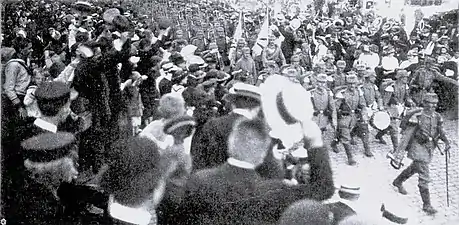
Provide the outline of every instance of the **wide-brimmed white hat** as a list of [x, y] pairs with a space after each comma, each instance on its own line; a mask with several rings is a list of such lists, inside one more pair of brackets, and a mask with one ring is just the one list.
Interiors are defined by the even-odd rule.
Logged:
[[311, 100], [311, 94], [307, 91], [299, 84], [294, 83], [287, 78], [279, 75], [273, 75], [265, 79], [264, 83], [260, 85], [260, 89], [262, 106], [266, 121], [271, 129], [271, 135], [282, 140], [285, 146], [300, 141], [303, 137], [303, 131], [301, 123], [310, 121], [312, 119], [314, 110]]

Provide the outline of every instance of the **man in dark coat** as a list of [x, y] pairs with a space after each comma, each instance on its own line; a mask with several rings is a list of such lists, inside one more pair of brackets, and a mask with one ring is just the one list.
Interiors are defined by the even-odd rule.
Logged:
[[3, 202], [6, 208], [9, 203], [8, 199], [14, 194], [18, 187], [18, 177], [22, 177], [24, 172], [23, 163], [23, 153], [20, 149], [20, 143], [25, 140], [39, 134], [46, 133], [55, 133], [59, 131], [69, 132], [75, 134], [84, 130], [85, 122], [83, 118], [71, 113], [70, 108], [70, 89], [62, 82], [52, 81], [54, 82], [45, 82], [36, 89], [35, 95], [38, 107], [42, 113], [42, 117], [38, 118], [27, 118], [24, 123], [18, 124], [15, 130], [15, 136], [11, 137], [3, 150], [4, 167], [3, 180], [2, 178]]
[[30, 138], [24, 141], [21, 145], [24, 152], [24, 160], [21, 161], [27, 172], [23, 177], [16, 177], [20, 180], [21, 186], [15, 189], [16, 193], [13, 202], [5, 213], [6, 220], [16, 224], [22, 224], [26, 225], [33, 224], [41, 225], [50, 224], [76, 224], [76, 222], [65, 216], [63, 212], [63, 205], [59, 198], [58, 190], [63, 182], [69, 182], [75, 178], [78, 173], [76, 170], [75, 137], [69, 133], [54, 133], [48, 132]]
[[239, 84], [235, 84], [230, 90], [226, 98], [233, 106], [232, 112], [225, 116], [219, 117], [211, 120], [206, 123], [199, 133], [196, 133], [193, 138], [191, 149], [191, 154], [193, 158], [193, 169], [196, 170], [213, 167], [225, 163], [228, 157], [227, 150], [228, 149], [227, 145], [228, 137], [233, 127], [235, 121], [241, 118], [246, 118], [251, 119], [258, 113], [260, 106], [260, 95], [256, 86], [241, 83]]
[[187, 185], [184, 199], [181, 206], [177, 211], [180, 215], [180, 220], [175, 224], [275, 224], [280, 217], [282, 212], [291, 204], [300, 199], [309, 198], [321, 201], [329, 198], [333, 195], [334, 189], [331, 170], [327, 151], [323, 148], [312, 144], [317, 142], [305, 136], [305, 147], [309, 149], [310, 177], [308, 184], [300, 185], [288, 185], [286, 181], [278, 179], [267, 180], [260, 177], [255, 170], [256, 166], [260, 165], [264, 160], [271, 144], [271, 140], [265, 123], [260, 119], [248, 120], [243, 118], [237, 121], [229, 137], [228, 146], [229, 157], [225, 164], [215, 168], [199, 171], [192, 175]]

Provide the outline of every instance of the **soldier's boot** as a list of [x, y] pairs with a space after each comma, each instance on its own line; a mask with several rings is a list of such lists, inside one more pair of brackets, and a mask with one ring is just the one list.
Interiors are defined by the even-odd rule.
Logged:
[[338, 153], [340, 152], [337, 145], [339, 143], [335, 140], [332, 140], [331, 145], [330, 143], [330, 147], [331, 147], [333, 152]]
[[364, 138], [363, 141], [364, 151], [364, 155], [368, 157], [372, 157], [374, 156], [371, 150], [370, 151], [369, 140], [366, 138]]
[[393, 147], [393, 151], [392, 149], [391, 153], [394, 153], [398, 147], [398, 139], [397, 134], [391, 133], [391, 135], [390, 135]]
[[387, 144], [383, 137], [385, 133], [382, 131], [378, 131], [378, 132], [375, 137], [379, 142], [380, 143], [385, 145]]
[[399, 193], [400, 193], [403, 195], [407, 195], [408, 193], [404, 187], [403, 186], [403, 182], [404, 182], [408, 179], [413, 175], [413, 171], [411, 167], [411, 166], [402, 171], [402, 173], [398, 176], [397, 177], [393, 182], [393, 186], [397, 187]]
[[430, 215], [436, 214], [437, 212], [437, 211], [431, 204], [430, 199], [430, 195], [429, 188], [423, 187], [419, 187], [420, 192], [423, 203], [423, 211]]
[[343, 144], [348, 160], [348, 164], [352, 166], [356, 165], [356, 161], [354, 160], [354, 156], [353, 156], [351, 148], [349, 144]]
[[354, 137], [355, 136], [351, 136], [351, 139], [350, 144], [353, 145], [357, 145], [357, 143]]

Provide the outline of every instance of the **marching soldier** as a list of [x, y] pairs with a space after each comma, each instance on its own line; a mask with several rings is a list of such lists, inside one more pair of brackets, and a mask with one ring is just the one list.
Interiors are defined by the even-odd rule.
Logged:
[[380, 141], [380, 143], [385, 144], [386, 143], [383, 137], [388, 132], [390, 135], [393, 146], [393, 150], [395, 151], [398, 145], [398, 128], [397, 121], [401, 116], [406, 107], [410, 107], [414, 106], [414, 102], [411, 99], [409, 93], [409, 88], [407, 83], [409, 75], [406, 70], [399, 70], [396, 75], [397, 81], [390, 80], [383, 80], [381, 87], [381, 91], [384, 105], [387, 109], [390, 116], [391, 120], [389, 127], [384, 130], [379, 131], [376, 135], [376, 139]]
[[[376, 76], [375, 72], [367, 70], [363, 75], [364, 80], [360, 90], [362, 91], [363, 96], [365, 100], [365, 104], [368, 110], [368, 118], [371, 118], [374, 112], [378, 110], [384, 110], [380, 93], [376, 85], [375, 84]], [[369, 149], [369, 129], [368, 124], [362, 123], [358, 125], [361, 126], [361, 130], [364, 132], [363, 136], [364, 140], [363, 142], [365, 150], [365, 154], [370, 157], [373, 155]], [[355, 142], [353, 140], [354, 133], [351, 133], [352, 138], [351, 142], [354, 146]]]
[[345, 85], [345, 78], [346, 74], [344, 71], [344, 70], [346, 67], [346, 62], [343, 60], [338, 60], [336, 63], [337, 71], [336, 69], [336, 74], [334, 74], [334, 87], [337, 87]]
[[[413, 144], [407, 145], [408, 157], [414, 161], [391, 183], [398, 188], [398, 191], [405, 196], [408, 193], [402, 184], [413, 175], [418, 172], [419, 176], [418, 185], [423, 203], [423, 210], [429, 214], [434, 214], [438, 211], [432, 207], [430, 200], [429, 184], [430, 180], [429, 171], [429, 165], [432, 159], [433, 152], [438, 148], [438, 141], [441, 140], [445, 143], [445, 151], [449, 151], [450, 145], [442, 126], [443, 124], [443, 119], [440, 114], [435, 111], [438, 101], [438, 96], [434, 93], [426, 93], [422, 102], [424, 103], [423, 108], [419, 110], [419, 112], [412, 114], [411, 118], [406, 118], [408, 122], [408, 125], [416, 126], [414, 134], [406, 137], [407, 140], [401, 140], [402, 142], [406, 141]], [[397, 149], [403, 151], [406, 149]]]
[[363, 76], [364, 80], [364, 82], [361, 88], [364, 98], [366, 102], [366, 106], [372, 110], [377, 110], [379, 107], [379, 111], [384, 109], [382, 99], [378, 88], [375, 84], [376, 75], [374, 71], [371, 71], [367, 70]]
[[318, 74], [316, 82], [316, 88], [311, 91], [312, 97], [312, 102], [315, 110], [313, 119], [318, 125], [322, 132], [323, 133], [326, 129], [327, 125], [331, 122], [331, 124], [334, 130], [337, 128], [337, 119], [336, 108], [334, 104], [333, 94], [331, 90], [327, 88], [327, 75], [323, 74]]
[[335, 91], [336, 100], [338, 115], [338, 131], [335, 140], [330, 144], [334, 152], [338, 153], [337, 142], [340, 141], [344, 146], [348, 160], [348, 165], [356, 165], [350, 145], [351, 133], [359, 135], [364, 143], [365, 155], [369, 157], [373, 156], [369, 148], [368, 138], [364, 137], [368, 134], [368, 125], [368, 120], [365, 97], [357, 90], [358, 79], [356, 75], [348, 75], [346, 78], [347, 87], [339, 88]]
[[428, 93], [432, 91], [432, 84], [434, 80], [437, 80], [453, 84], [457, 86], [458, 82], [455, 80], [447, 77], [441, 74], [439, 69], [434, 64], [436, 60], [430, 57], [425, 57], [425, 63], [418, 68], [415, 72], [410, 83], [410, 87], [413, 87], [413, 95], [415, 103], [419, 106], [423, 101], [424, 96]]

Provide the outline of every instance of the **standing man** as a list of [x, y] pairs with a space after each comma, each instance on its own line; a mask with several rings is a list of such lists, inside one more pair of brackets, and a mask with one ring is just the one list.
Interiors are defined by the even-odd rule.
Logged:
[[247, 73], [248, 77], [248, 80], [244, 83], [252, 84], [250, 85], [255, 85], [258, 77], [257, 72], [256, 64], [251, 55], [251, 51], [249, 47], [245, 47], [241, 49], [243, 53], [242, 58], [241, 58], [237, 61], [235, 66], [234, 71], [242, 70], [243, 72]]
[[330, 122], [334, 130], [337, 128], [337, 118], [336, 109], [333, 97], [332, 91], [327, 88], [327, 75], [323, 74], [318, 74], [316, 81], [316, 88], [311, 91], [312, 97], [312, 102], [315, 110], [313, 114], [313, 121], [317, 123], [322, 132], [323, 133]]
[[[344, 146], [348, 160], [348, 164], [352, 166], [356, 164], [350, 145], [351, 135], [355, 133], [359, 135], [364, 143], [365, 151], [366, 156], [370, 157], [373, 155], [370, 151], [368, 143], [365, 143], [365, 136], [368, 135], [368, 130], [362, 129], [364, 127], [356, 125], [359, 123], [364, 125], [368, 123], [368, 118], [366, 106], [366, 102], [364, 97], [357, 88], [358, 80], [356, 75], [348, 75], [345, 82], [349, 85], [343, 89], [335, 91], [337, 100], [336, 102], [338, 110], [338, 129], [336, 137]], [[335, 153], [339, 152], [336, 139], [330, 144]]]
[[201, 131], [196, 133], [193, 138], [191, 149], [191, 154], [193, 158], [193, 169], [196, 170], [207, 168], [209, 168], [223, 164], [228, 158], [227, 147], [228, 137], [232, 130], [235, 121], [242, 118], [251, 119], [255, 118], [260, 109], [260, 97], [259, 88], [255, 86], [242, 83], [237, 83], [229, 90], [229, 94], [225, 98], [232, 106], [232, 112], [225, 116], [213, 119], [207, 122], [204, 126]]
[[408, 193], [402, 184], [413, 175], [418, 172], [419, 176], [418, 185], [423, 203], [423, 210], [429, 214], [434, 214], [438, 211], [432, 207], [430, 200], [429, 184], [430, 180], [429, 171], [429, 165], [432, 159], [433, 153], [437, 148], [438, 142], [441, 139], [445, 144], [445, 152], [451, 148], [445, 132], [443, 129], [443, 119], [440, 114], [435, 111], [438, 101], [438, 96], [434, 93], [429, 93], [425, 95], [423, 107], [418, 113], [414, 113], [410, 118], [406, 118], [409, 124], [416, 126], [414, 135], [410, 136], [412, 144], [408, 146], [408, 158], [412, 159], [413, 161], [410, 166], [405, 169], [392, 183], [398, 190], [401, 194], [405, 195]]
[[449, 78], [445, 76], [439, 72], [439, 68], [435, 64], [435, 59], [430, 57], [426, 56], [424, 63], [415, 71], [410, 82], [409, 86], [413, 88], [413, 99], [417, 105], [423, 104], [423, 99], [426, 94], [433, 91], [432, 86], [434, 80], [454, 84], [457, 88], [458, 83], [456, 80]]
[[[25, 39], [18, 37], [14, 43], [15, 45], [16, 57], [10, 60], [4, 65], [4, 69], [2, 77], [3, 81], [2, 106], [3, 112], [2, 119], [4, 124], [3, 126], [11, 125], [5, 122], [13, 122], [17, 119], [25, 119], [27, 116], [27, 112], [23, 103], [24, 98], [28, 87], [31, 81], [32, 72], [27, 65], [27, 62], [32, 51], [32, 44]], [[2, 129], [6, 131], [10, 129]]]
[[388, 112], [391, 118], [390, 126], [384, 130], [380, 131], [376, 134], [376, 139], [380, 141], [380, 143], [385, 144], [386, 143], [383, 137], [388, 132], [390, 135], [393, 146], [394, 152], [398, 146], [398, 130], [397, 121], [401, 116], [406, 107], [410, 107], [414, 106], [414, 102], [411, 99], [409, 93], [408, 79], [409, 75], [406, 70], [399, 70], [396, 75], [397, 81], [390, 80], [387, 82], [383, 82], [381, 86], [381, 91], [384, 105]]

